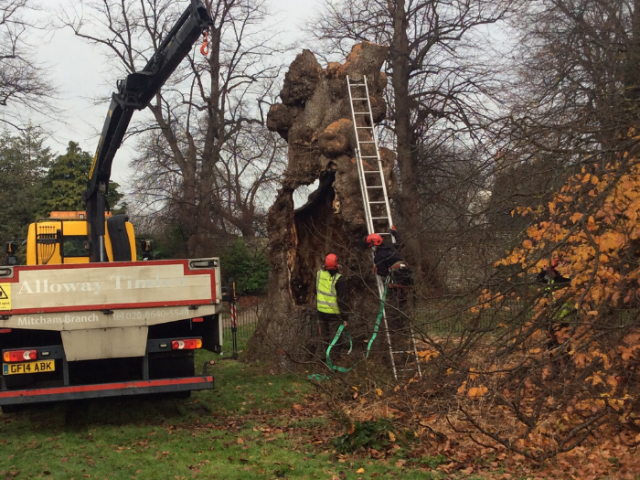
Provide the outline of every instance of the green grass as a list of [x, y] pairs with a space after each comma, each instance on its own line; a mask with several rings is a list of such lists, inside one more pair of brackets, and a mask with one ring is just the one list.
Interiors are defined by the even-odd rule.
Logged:
[[[296, 416], [293, 405], [303, 403], [312, 386], [299, 378], [288, 375], [268, 375], [262, 367], [233, 361], [218, 361], [212, 370], [216, 380], [216, 388], [211, 391], [194, 392], [190, 399], [129, 397], [32, 406], [13, 414], [0, 414], [0, 478], [29, 479], [41, 478], [60, 479], [186, 479], [199, 478], [227, 480], [252, 478], [259, 479], [293, 478], [308, 479], [330, 479], [334, 476], [345, 479], [385, 478], [426, 479], [424, 470], [395, 467], [393, 458], [386, 461], [339, 459], [329, 443], [317, 443], [317, 434], [332, 422], [322, 414], [314, 415], [312, 411]], [[197, 359], [198, 364], [216, 355], [199, 352]], [[356, 474], [361, 467], [365, 473]]]

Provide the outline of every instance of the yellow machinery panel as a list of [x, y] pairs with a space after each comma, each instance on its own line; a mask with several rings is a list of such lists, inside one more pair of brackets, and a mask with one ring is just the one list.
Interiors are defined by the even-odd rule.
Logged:
[[[27, 237], [27, 265], [44, 265], [89, 263], [89, 253], [87, 247], [87, 223], [84, 219], [84, 212], [52, 212], [51, 218], [30, 224]], [[137, 259], [134, 226], [129, 222], [125, 222], [126, 230], [131, 251], [131, 262]], [[105, 224], [105, 248], [109, 262], [113, 260], [112, 242]]]

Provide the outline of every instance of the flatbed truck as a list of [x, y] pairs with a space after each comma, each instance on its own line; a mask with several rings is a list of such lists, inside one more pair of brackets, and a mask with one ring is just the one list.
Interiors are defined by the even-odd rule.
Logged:
[[113, 159], [122, 142], [134, 111], [146, 108], [176, 67], [191, 52], [194, 42], [214, 24], [202, 0], [190, 0], [189, 5], [141, 71], [132, 73], [118, 83], [118, 91], [113, 94], [84, 193], [86, 212], [53, 212], [51, 217], [29, 225], [25, 266], [17, 265], [16, 242], [7, 243], [8, 266], [0, 266], [0, 406], [42, 402], [152, 393], [176, 393], [187, 396], [191, 391], [214, 388], [214, 380], [203, 365], [200, 374], [195, 373], [194, 352], [201, 348], [220, 353], [222, 348], [220, 264], [217, 258], [156, 261], [147, 249], [143, 258], [147, 261], [138, 261], [134, 230], [126, 215], [111, 215], [106, 200]]
[[122, 262], [0, 267], [0, 346], [2, 357], [2, 374], [0, 378], [0, 405], [5, 405], [148, 393], [181, 392], [213, 388], [213, 375], [194, 375], [194, 351], [202, 347], [220, 353], [222, 342], [220, 277], [218, 259], [210, 259], [133, 262]]

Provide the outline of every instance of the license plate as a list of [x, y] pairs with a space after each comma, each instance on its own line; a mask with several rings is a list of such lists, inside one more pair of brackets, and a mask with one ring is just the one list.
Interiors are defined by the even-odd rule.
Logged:
[[55, 360], [47, 360], [45, 361], [38, 361], [21, 363], [7, 364], [3, 364], [3, 375], [38, 373], [55, 371]]

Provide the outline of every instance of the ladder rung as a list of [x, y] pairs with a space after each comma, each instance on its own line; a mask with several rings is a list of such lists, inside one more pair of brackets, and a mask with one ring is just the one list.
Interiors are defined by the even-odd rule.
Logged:
[[374, 128], [370, 126], [367, 126], [363, 127], [355, 127], [358, 129], [372, 129]]
[[386, 204], [386, 202], [384, 201], [371, 201], [367, 203], [371, 204]]
[[369, 115], [369, 112], [367, 111], [365, 112], [353, 112], [355, 116], [356, 115]]
[[361, 84], [350, 83], [348, 84], [352, 87], [362, 87], [367, 85], [363, 83]]
[[363, 173], [379, 173], [379, 170], [363, 170]]
[[379, 157], [375, 156], [361, 156], [360, 158], [364, 159], [367, 158], [376, 158], [376, 159]]
[[381, 189], [384, 187], [380, 186], [366, 186], [366, 188], [372, 189], [376, 188], [377, 189]]
[[363, 101], [368, 100], [368, 98], [352, 98], [353, 101]]
[[387, 216], [383, 217], [371, 217], [371, 220], [387, 220], [390, 218]]
[[359, 144], [373, 144], [376, 142], [374, 141], [358, 141]]

